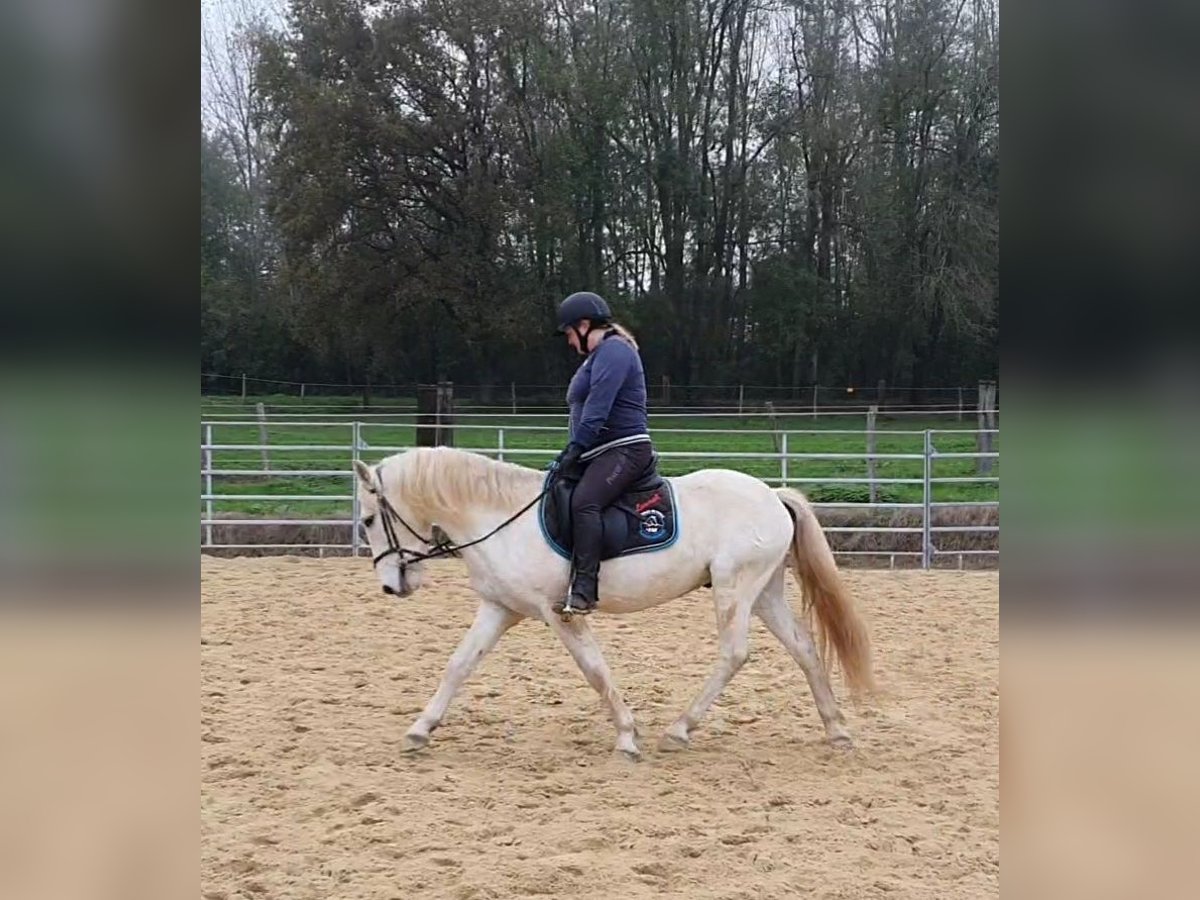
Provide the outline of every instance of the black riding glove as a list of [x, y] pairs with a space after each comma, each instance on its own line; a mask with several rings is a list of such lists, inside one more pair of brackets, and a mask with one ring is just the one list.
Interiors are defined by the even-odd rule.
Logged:
[[555, 468], [558, 473], [569, 478], [578, 476], [580, 458], [584, 450], [583, 446], [575, 442], [570, 442], [566, 448], [560, 453], [556, 460]]

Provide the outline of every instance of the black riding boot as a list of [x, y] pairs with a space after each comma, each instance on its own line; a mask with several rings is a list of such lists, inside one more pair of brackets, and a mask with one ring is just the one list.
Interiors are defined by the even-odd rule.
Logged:
[[600, 546], [602, 538], [602, 527], [600, 510], [586, 509], [578, 512], [573, 523], [572, 579], [567, 598], [557, 611], [569, 614], [587, 614], [594, 610], [598, 601], [598, 578], [600, 563]]
[[581, 614], [587, 614], [594, 610], [598, 602], [598, 567], [583, 568], [578, 561], [575, 568], [569, 593], [569, 606], [572, 611]]

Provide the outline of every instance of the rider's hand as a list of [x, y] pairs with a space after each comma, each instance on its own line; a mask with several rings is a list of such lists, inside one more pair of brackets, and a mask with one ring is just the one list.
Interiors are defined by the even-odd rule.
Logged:
[[559, 455], [555, 461], [554, 467], [556, 471], [569, 475], [573, 474], [578, 467], [580, 457], [584, 451], [582, 446], [575, 442], [571, 442]]

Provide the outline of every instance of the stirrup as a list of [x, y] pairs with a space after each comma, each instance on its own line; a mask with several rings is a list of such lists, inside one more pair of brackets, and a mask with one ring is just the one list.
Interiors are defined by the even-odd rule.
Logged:
[[569, 593], [565, 599], [555, 604], [553, 608], [555, 612], [565, 619], [568, 619], [576, 615], [588, 615], [594, 611], [596, 604], [589, 605], [581, 601], [577, 601], [573, 594]]

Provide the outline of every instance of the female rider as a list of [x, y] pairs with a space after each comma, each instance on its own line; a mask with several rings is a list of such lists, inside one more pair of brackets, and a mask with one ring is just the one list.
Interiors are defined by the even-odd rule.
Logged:
[[570, 381], [567, 397], [570, 413], [570, 442], [556, 460], [560, 476], [580, 480], [572, 495], [572, 577], [567, 597], [553, 608], [563, 615], [590, 613], [597, 605], [602, 533], [602, 511], [645, 473], [653, 460], [653, 448], [647, 422], [647, 392], [644, 372], [636, 341], [627, 329], [612, 321], [611, 308], [598, 294], [578, 291], [565, 299], [558, 309], [558, 331], [566, 334], [569, 345], [585, 359]]

